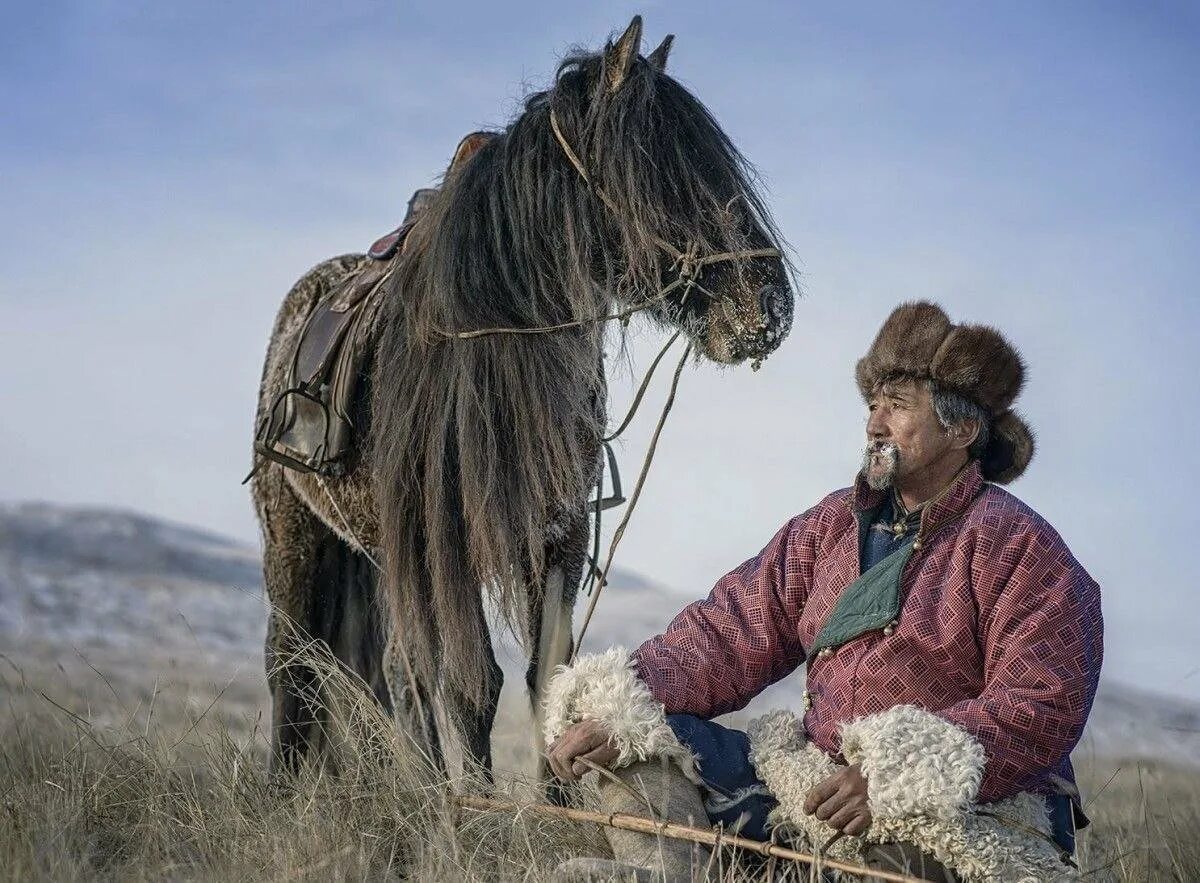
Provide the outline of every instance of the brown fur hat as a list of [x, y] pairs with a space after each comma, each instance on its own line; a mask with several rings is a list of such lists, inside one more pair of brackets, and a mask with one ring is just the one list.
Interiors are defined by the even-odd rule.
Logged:
[[938, 305], [923, 301], [901, 304], [884, 323], [868, 353], [856, 364], [856, 378], [860, 392], [867, 401], [882, 382], [902, 377], [931, 380], [942, 390], [957, 393], [986, 409], [993, 417], [992, 436], [980, 461], [985, 479], [1006, 484], [1021, 475], [1033, 457], [1035, 444], [1031, 428], [1011, 409], [1024, 384], [1025, 366], [1018, 352], [996, 329], [981, 325], [955, 325]]

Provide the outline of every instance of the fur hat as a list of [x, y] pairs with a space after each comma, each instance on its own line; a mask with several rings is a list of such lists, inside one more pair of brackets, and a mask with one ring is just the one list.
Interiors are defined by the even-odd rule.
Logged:
[[985, 479], [1005, 485], [1021, 475], [1034, 455], [1035, 442], [1031, 429], [1011, 408], [1024, 384], [1025, 366], [1017, 350], [994, 328], [980, 325], [954, 325], [938, 305], [923, 301], [900, 304], [886, 320], [867, 354], [856, 365], [856, 379], [861, 393], [866, 401], [883, 381], [903, 377], [933, 380], [941, 390], [957, 393], [983, 407], [993, 418], [991, 438], [980, 460]]

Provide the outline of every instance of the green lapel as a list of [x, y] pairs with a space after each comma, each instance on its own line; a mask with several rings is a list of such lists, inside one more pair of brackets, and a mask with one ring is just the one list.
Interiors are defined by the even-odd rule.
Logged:
[[898, 618], [901, 604], [900, 585], [904, 569], [913, 552], [915, 535], [901, 546], [860, 576], [841, 593], [834, 608], [808, 652], [809, 661], [822, 649], [842, 645], [868, 632], [885, 627]]

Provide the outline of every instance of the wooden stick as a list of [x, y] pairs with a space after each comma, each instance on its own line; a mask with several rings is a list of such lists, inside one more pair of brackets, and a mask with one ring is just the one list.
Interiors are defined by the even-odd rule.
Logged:
[[520, 803], [467, 795], [454, 797], [456, 805], [469, 809], [487, 812], [518, 812], [525, 811], [580, 822], [589, 822], [609, 827], [717, 846], [726, 845], [774, 858], [779, 858], [846, 872], [892, 883], [928, 883], [922, 878], [829, 859], [825, 859], [772, 844], [671, 822], [659, 822], [647, 817], [621, 813], [604, 814], [592, 811], [534, 803]]

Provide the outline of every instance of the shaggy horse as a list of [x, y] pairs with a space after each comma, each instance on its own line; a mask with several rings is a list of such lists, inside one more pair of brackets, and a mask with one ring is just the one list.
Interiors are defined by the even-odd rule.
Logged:
[[[571, 653], [571, 614], [585, 564], [591, 492], [597, 484], [605, 423], [604, 316], [634, 309], [686, 334], [699, 352], [720, 364], [763, 358], [786, 337], [794, 307], [788, 269], [749, 166], [704, 106], [665, 71], [671, 37], [647, 57], [639, 55], [641, 23], [637, 17], [622, 36], [599, 53], [578, 53], [562, 61], [551, 89], [530, 95], [518, 117], [448, 176], [414, 228], [371, 321], [370, 350], [354, 418], [360, 436], [353, 466], [344, 476], [324, 478], [267, 462], [254, 477], [252, 491], [263, 534], [265, 585], [272, 606], [265, 652], [273, 706], [273, 766], [292, 767], [325, 740], [312, 672], [288, 661], [298, 634], [327, 642], [339, 660], [363, 677], [380, 701], [439, 752], [431, 700], [440, 698], [469, 758], [491, 769], [490, 735], [502, 681], [485, 616], [486, 597], [530, 649], [527, 683], [536, 707], [547, 674]], [[284, 300], [268, 350], [259, 404], [260, 422], [279, 388], [297, 336], [318, 298], [368, 262], [357, 254], [323, 262], [302, 278]], [[551, 334], [511, 332], [567, 324]], [[468, 333], [495, 327], [509, 330], [475, 337]]]

